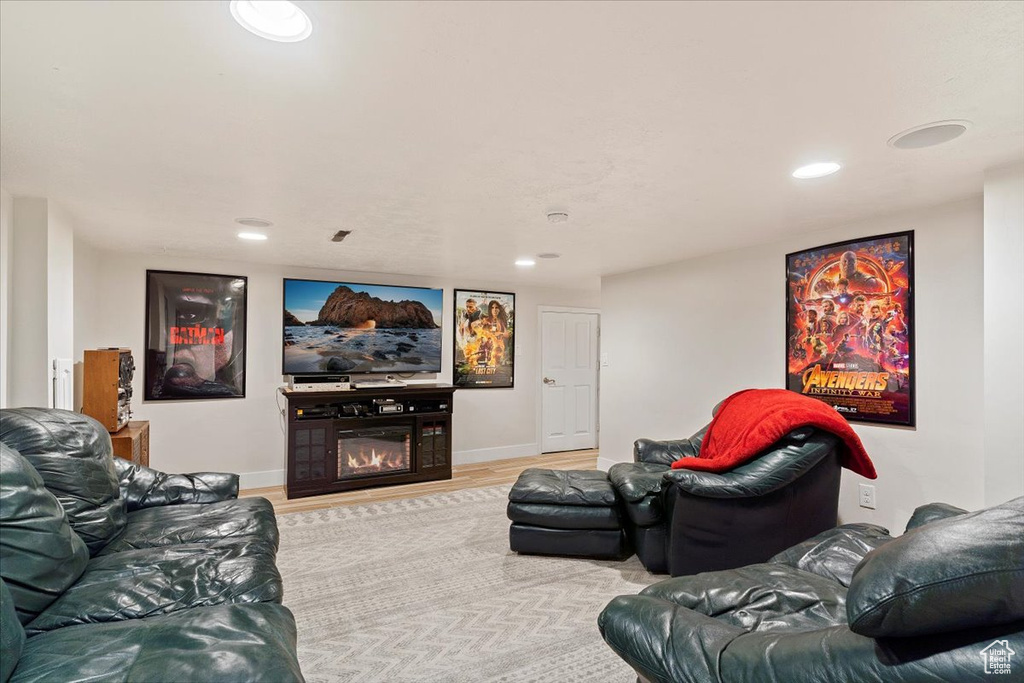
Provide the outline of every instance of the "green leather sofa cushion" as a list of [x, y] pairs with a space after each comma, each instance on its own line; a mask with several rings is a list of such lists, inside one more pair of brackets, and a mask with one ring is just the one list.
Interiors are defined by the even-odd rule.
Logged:
[[121, 498], [114, 468], [110, 436], [95, 419], [71, 411], [33, 408], [0, 410], [0, 441], [21, 453], [41, 475], [47, 487], [57, 498], [67, 513], [70, 524], [94, 555], [122, 530], [126, 522], [125, 501]]
[[0, 579], [0, 683], [7, 683], [20, 657], [25, 643], [26, 635], [19, 621], [14, 605], [13, 598], [5, 582]]
[[761, 563], [730, 570], [677, 577], [656, 583], [641, 591], [641, 595], [660, 599], [719, 620], [745, 631], [756, 631], [822, 628], [842, 623], [845, 617], [845, 591], [841, 585], [823, 577], [780, 564]]
[[22, 624], [28, 623], [62, 594], [83, 572], [88, 561], [88, 552], [83, 542], [70, 527], [64, 510], [56, 498], [45, 487], [41, 477], [25, 458], [4, 444], [0, 444], [0, 574], [10, 590], [19, 619]]
[[270, 543], [254, 539], [224, 539], [211, 544], [192, 544], [126, 551], [93, 558], [79, 580], [25, 628], [31, 638], [41, 632], [79, 624], [138, 619], [198, 607], [229, 603], [280, 602], [282, 597], [282, 581], [275, 564], [275, 550]]
[[128, 514], [128, 522], [122, 533], [103, 548], [101, 556], [133, 549], [154, 548], [186, 544], [208, 544], [228, 538], [241, 542], [256, 540], [270, 544], [276, 551], [280, 538], [272, 505], [264, 498], [254, 497], [203, 504], [185, 504], [146, 508]]
[[[1024, 632], [1007, 633], [1006, 626], [961, 631], [921, 637], [875, 639], [852, 632], [846, 625], [806, 631], [795, 630], [758, 632], [742, 635], [731, 642], [720, 658], [721, 680], [730, 683], [987, 683], [994, 680], [1011, 681], [1014, 677], [985, 675], [985, 662], [979, 652], [996, 640], [1005, 641], [1009, 648], [1019, 653], [1024, 645]], [[685, 677], [672, 682], [703, 680]], [[1011, 673], [1017, 673], [1017, 661], [1013, 661]]]
[[226, 473], [205, 472], [186, 474], [169, 474], [115, 457], [113, 461], [119, 481], [120, 488], [129, 512], [150, 507], [196, 503], [209, 503], [236, 498], [238, 493], [239, 475]]
[[833, 580], [845, 587], [849, 586], [855, 569], [868, 553], [893, 540], [887, 530], [880, 526], [862, 523], [843, 525], [820, 533], [772, 557], [769, 562], [783, 564]]
[[854, 632], [870, 637], [926, 635], [1009, 623], [1024, 620], [1024, 501], [1023, 497], [992, 508], [931, 523], [913, 530], [870, 553], [855, 571], [847, 597], [847, 609], [850, 627]]
[[294, 618], [288, 609], [274, 602], [200, 607], [171, 614], [143, 619], [67, 627], [29, 638], [10, 683], [45, 683], [79, 681], [94, 683], [157, 683], [202, 681], [206, 683], [248, 682], [289, 683], [303, 680], [296, 657], [296, 634]]

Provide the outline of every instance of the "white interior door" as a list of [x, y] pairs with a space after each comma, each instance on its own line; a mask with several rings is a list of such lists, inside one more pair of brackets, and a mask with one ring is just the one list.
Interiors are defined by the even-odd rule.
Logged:
[[541, 451], [545, 453], [561, 451], [596, 448], [598, 443], [597, 419], [598, 415], [598, 335], [599, 317], [597, 313], [543, 311], [541, 315], [542, 339], [541, 360], [543, 383], [542, 390], [542, 436]]

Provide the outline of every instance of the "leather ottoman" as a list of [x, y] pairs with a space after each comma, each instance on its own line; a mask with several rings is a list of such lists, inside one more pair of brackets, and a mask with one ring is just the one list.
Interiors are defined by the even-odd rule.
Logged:
[[622, 527], [621, 506], [616, 492], [609, 482], [605, 472], [589, 470], [554, 470], [531, 468], [522, 473], [510, 492], [507, 514], [512, 523], [509, 534], [511, 551], [526, 554], [561, 555], [605, 559], [625, 559], [633, 553]]

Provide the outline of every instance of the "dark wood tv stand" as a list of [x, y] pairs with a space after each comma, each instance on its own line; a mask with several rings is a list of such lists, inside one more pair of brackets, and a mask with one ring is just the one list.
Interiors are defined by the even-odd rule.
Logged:
[[408, 386], [333, 392], [283, 392], [286, 399], [286, 494], [288, 499], [372, 487], [446, 479], [451, 479], [451, 429], [454, 386], [435, 384], [413, 384]]

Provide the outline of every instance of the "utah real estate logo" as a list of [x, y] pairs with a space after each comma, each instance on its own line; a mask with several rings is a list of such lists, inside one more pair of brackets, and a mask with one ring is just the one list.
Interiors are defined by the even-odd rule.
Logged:
[[1011, 674], [1011, 657], [1015, 655], [1015, 651], [1011, 649], [1007, 640], [996, 640], [980, 651], [984, 664], [984, 674]]

